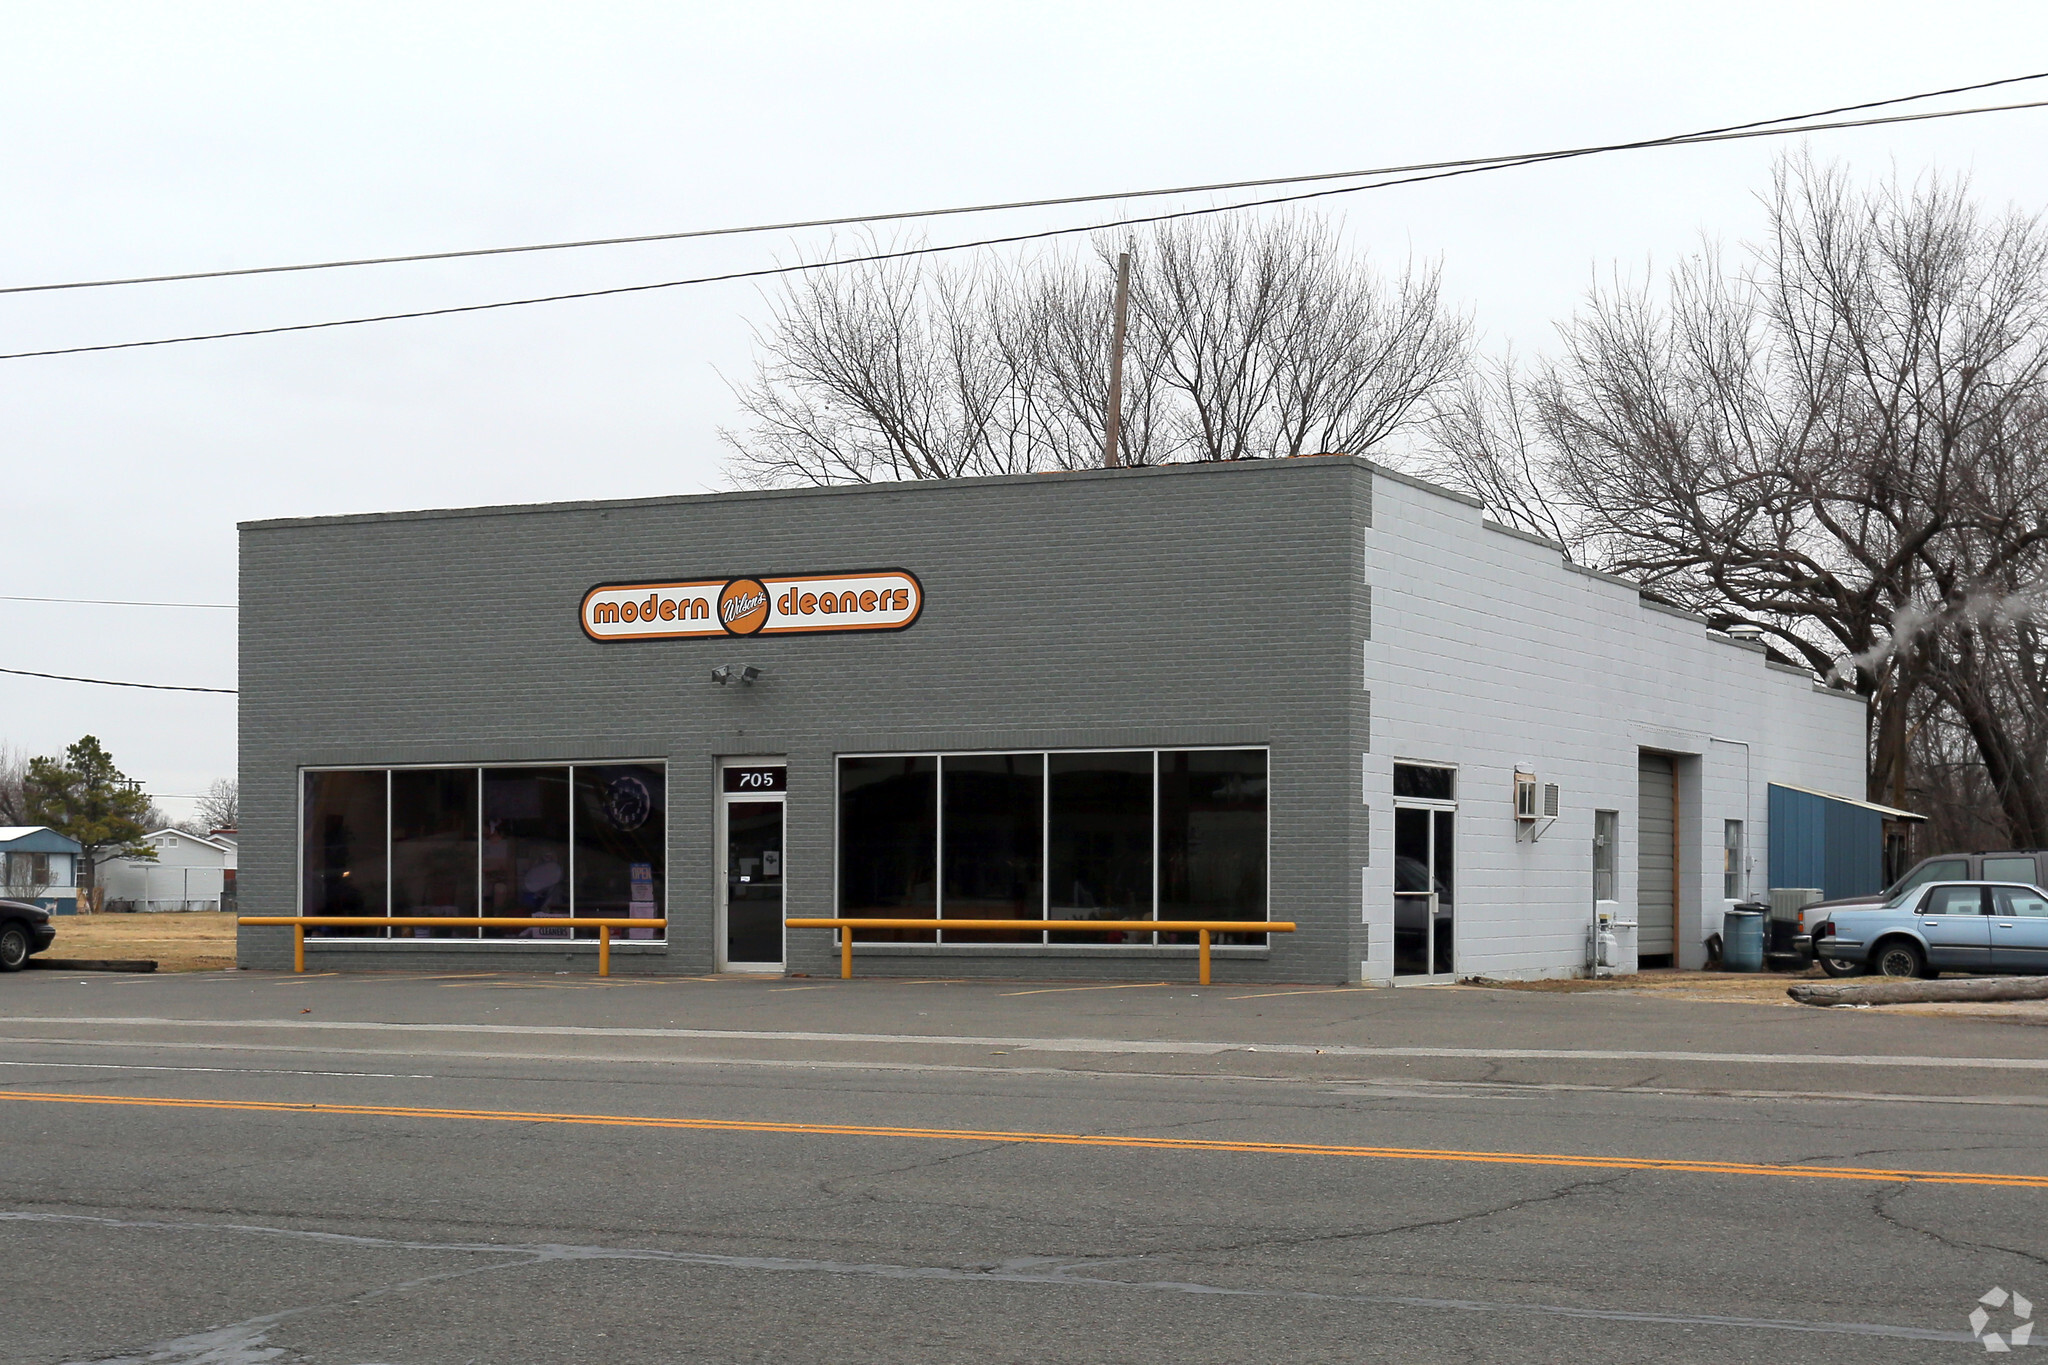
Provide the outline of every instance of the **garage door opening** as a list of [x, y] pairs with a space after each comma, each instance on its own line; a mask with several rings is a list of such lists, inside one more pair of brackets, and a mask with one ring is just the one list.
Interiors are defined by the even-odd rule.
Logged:
[[1674, 761], [1669, 754], [1641, 751], [1639, 755], [1639, 786], [1637, 842], [1638, 856], [1637, 878], [1639, 965], [1644, 968], [1669, 967], [1676, 965], [1678, 898], [1678, 794]]

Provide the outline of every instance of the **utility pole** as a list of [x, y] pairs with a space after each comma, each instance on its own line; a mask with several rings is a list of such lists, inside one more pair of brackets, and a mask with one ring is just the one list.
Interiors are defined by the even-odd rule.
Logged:
[[1117, 467], [1120, 462], [1118, 452], [1120, 427], [1123, 357], [1125, 340], [1131, 253], [1123, 252], [1119, 254], [1106, 418], [1104, 467]]

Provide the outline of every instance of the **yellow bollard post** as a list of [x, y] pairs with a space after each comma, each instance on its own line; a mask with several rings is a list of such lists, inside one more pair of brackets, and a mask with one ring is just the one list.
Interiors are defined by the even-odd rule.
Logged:
[[850, 927], [842, 926], [840, 931], [841, 943], [841, 975], [843, 980], [850, 980], [852, 976], [852, 962], [853, 958], [851, 932]]
[[611, 929], [609, 925], [600, 925], [599, 930], [599, 977], [608, 977], [610, 970]]
[[1211, 981], [1211, 933], [1207, 929], [1199, 931], [1199, 977], [1201, 985], [1208, 986]]
[[294, 972], [303, 974], [305, 970], [305, 927], [301, 924], [293, 926], [294, 946]]

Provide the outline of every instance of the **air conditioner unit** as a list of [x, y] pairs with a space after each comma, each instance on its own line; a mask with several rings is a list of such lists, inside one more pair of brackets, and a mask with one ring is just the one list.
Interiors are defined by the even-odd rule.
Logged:
[[1526, 832], [1529, 842], [1536, 842], [1558, 818], [1561, 805], [1561, 790], [1558, 784], [1540, 784], [1535, 773], [1519, 769], [1514, 774], [1515, 787], [1514, 793], [1518, 843]]
[[1772, 888], [1770, 892], [1771, 920], [1798, 923], [1804, 931], [1805, 908], [1826, 898], [1821, 888]]

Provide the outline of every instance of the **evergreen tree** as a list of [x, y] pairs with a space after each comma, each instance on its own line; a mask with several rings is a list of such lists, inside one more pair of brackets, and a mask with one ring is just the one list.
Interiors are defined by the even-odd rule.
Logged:
[[121, 772], [97, 738], [88, 734], [68, 747], [62, 760], [46, 757], [32, 758], [25, 783], [29, 819], [77, 841], [83, 846], [77, 882], [83, 896], [96, 882], [96, 864], [103, 855], [155, 859], [155, 851], [141, 840], [150, 832], [145, 820], [150, 809], [149, 797]]

